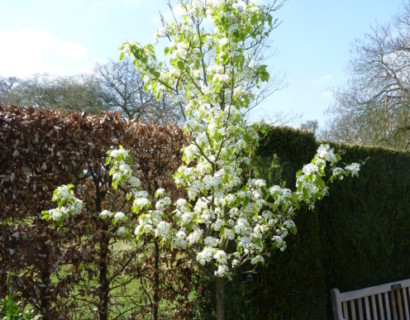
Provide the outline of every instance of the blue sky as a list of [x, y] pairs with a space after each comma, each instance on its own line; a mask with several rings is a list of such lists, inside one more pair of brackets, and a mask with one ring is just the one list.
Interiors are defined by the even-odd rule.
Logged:
[[[123, 41], [152, 42], [155, 31], [160, 24], [158, 11], [167, 12], [166, 0], [0, 0], [0, 76], [12, 76], [27, 77], [35, 73], [47, 73], [61, 75], [70, 75], [90, 71], [96, 63], [118, 58], [118, 48]], [[251, 120], [263, 118], [274, 120], [275, 114], [282, 113], [285, 117], [294, 118], [290, 124], [296, 124], [309, 120], [319, 119], [320, 127], [324, 129], [328, 116], [323, 113], [333, 101], [332, 90], [346, 83], [347, 77], [346, 69], [351, 45], [355, 39], [361, 37], [375, 22], [384, 23], [390, 20], [401, 8], [403, 0], [289, 0], [276, 16], [283, 22], [272, 34], [272, 47], [276, 52], [267, 62], [273, 71], [285, 74], [284, 87], [262, 103], [251, 115]], [[295, 113], [301, 116], [294, 119]]]

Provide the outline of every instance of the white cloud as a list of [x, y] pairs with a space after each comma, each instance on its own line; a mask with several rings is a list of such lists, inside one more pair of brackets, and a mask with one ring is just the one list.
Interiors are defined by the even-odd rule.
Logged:
[[18, 27], [10, 31], [0, 31], [0, 41], [1, 45], [0, 56], [0, 76], [7, 76], [27, 77], [36, 73], [47, 73], [55, 75], [64, 75], [80, 73], [89, 71], [93, 65], [92, 60], [87, 50], [83, 45], [70, 41], [61, 40], [52, 34], [46, 31], [38, 29], [23, 27]]

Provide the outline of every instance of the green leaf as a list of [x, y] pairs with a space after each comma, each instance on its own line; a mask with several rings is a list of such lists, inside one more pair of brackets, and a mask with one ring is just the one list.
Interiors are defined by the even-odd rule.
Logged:
[[269, 26], [272, 26], [273, 20], [273, 19], [272, 15], [268, 15], [268, 22]]
[[256, 25], [258, 22], [257, 15], [255, 14], [253, 14], [251, 18], [251, 23], [252, 25]]
[[178, 60], [177, 65], [180, 70], [183, 71], [185, 66], [184, 62], [182, 60]]
[[289, 229], [289, 230], [292, 235], [296, 235], [297, 233], [297, 228], [295, 225], [290, 228]]
[[43, 220], [48, 221], [52, 218], [50, 216], [48, 210], [43, 210], [42, 212], [41, 210], [42, 218]]
[[225, 53], [222, 57], [222, 61], [224, 65], [227, 65], [229, 62], [230, 58], [228, 53]]

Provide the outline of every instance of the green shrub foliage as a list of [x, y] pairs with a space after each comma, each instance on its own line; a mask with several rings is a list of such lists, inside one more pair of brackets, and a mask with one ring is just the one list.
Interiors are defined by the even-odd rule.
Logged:
[[[257, 284], [243, 284], [239, 278], [234, 281], [227, 290], [229, 299], [227, 311], [228, 319], [331, 319], [330, 289], [336, 287], [343, 291], [351, 290], [410, 277], [410, 154], [396, 151], [334, 144], [333, 148], [342, 153], [343, 160], [347, 162], [364, 160], [365, 164], [361, 168], [359, 179], [348, 178], [331, 186], [330, 195], [319, 204], [313, 213], [303, 208], [299, 212], [295, 221], [298, 227], [298, 234], [288, 238], [288, 246], [284, 253], [275, 252], [264, 267], [258, 269], [259, 277]], [[282, 178], [288, 186], [294, 185], [294, 171], [313, 156], [318, 144], [311, 135], [290, 129], [273, 128], [261, 144], [257, 161], [260, 173], [275, 179]], [[280, 166], [272, 166], [272, 150], [276, 150]]]

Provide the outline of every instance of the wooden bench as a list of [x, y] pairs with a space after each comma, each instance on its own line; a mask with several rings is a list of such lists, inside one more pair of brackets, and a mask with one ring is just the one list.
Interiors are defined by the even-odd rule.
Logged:
[[338, 289], [332, 289], [331, 292], [334, 320], [410, 320], [410, 279], [404, 280], [348, 292], [340, 293]]

